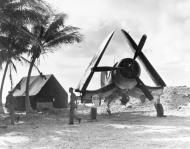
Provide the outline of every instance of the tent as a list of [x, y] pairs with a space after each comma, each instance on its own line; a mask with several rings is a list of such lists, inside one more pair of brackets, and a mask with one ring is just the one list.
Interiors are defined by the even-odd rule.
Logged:
[[[37, 107], [37, 103], [40, 102], [40, 103], [45, 102], [52, 102], [54, 108], [66, 108], [68, 104], [68, 94], [52, 74], [49, 75], [45, 75], [31, 76], [30, 79], [29, 90], [29, 94], [31, 106], [34, 109], [38, 108]], [[25, 97], [26, 83], [27, 77], [23, 77], [13, 90], [13, 96], [14, 96], [16, 100], [15, 101], [16, 107], [15, 105], [16, 110], [22, 111], [25, 110]]]

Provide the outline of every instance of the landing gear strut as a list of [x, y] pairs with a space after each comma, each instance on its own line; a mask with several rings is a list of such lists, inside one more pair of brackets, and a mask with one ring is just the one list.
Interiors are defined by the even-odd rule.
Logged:
[[166, 117], [164, 114], [164, 110], [162, 104], [160, 102], [160, 96], [154, 96], [154, 105], [157, 113], [157, 117]]
[[163, 107], [161, 103], [155, 103], [154, 105], [156, 109], [157, 113], [157, 117], [165, 117], [164, 112], [164, 111]]

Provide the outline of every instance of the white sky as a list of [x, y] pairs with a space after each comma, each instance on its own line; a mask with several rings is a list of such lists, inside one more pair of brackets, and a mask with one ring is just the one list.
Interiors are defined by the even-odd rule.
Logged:
[[[147, 34], [147, 40], [143, 49], [143, 51], [147, 57], [168, 85], [185, 85], [190, 86], [190, 51], [189, 47], [190, 37], [190, 1], [186, 0], [124, 0], [45, 0], [52, 5], [55, 11], [60, 12], [66, 12], [69, 16], [65, 24], [70, 24], [81, 28], [81, 32], [84, 36], [84, 40], [81, 44], [70, 45], [58, 47], [56, 52], [48, 54], [40, 59], [39, 69], [45, 74], [54, 74], [55, 76], [65, 89], [68, 90], [68, 87], [76, 87], [89, 62], [98, 49], [101, 43], [104, 39], [112, 30], [116, 30], [116, 32], [112, 39], [102, 60], [101, 65], [113, 65], [113, 63], [123, 57], [133, 57], [132, 53], [125, 39], [120, 30], [122, 28], [129, 32], [136, 41], [139, 41], [143, 34]], [[14, 83], [15, 85], [22, 77], [27, 75], [28, 67], [27, 65], [20, 66], [18, 63], [17, 67], [19, 72], [13, 74], [14, 76]], [[3, 95], [5, 97], [10, 87], [9, 79], [7, 74]], [[99, 74], [96, 74], [89, 88], [96, 88], [99, 83], [97, 79]], [[142, 77], [146, 84], [153, 84], [149, 80], [146, 72], [142, 71]], [[37, 71], [33, 69], [32, 75], [37, 75]], [[0, 80], [2, 77], [2, 69], [0, 72]]]

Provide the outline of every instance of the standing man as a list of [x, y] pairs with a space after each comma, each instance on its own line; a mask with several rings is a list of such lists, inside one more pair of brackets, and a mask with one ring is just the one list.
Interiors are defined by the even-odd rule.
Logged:
[[9, 91], [9, 93], [7, 97], [6, 96], [7, 102], [7, 107], [9, 110], [9, 112], [11, 120], [11, 124], [14, 125], [15, 117], [15, 100], [12, 94], [12, 91]]
[[70, 110], [69, 123], [70, 125], [74, 124], [74, 119], [77, 119], [79, 123], [81, 122], [81, 118], [77, 116], [76, 117], [75, 108], [77, 108], [77, 103], [76, 105], [77, 101], [77, 98], [73, 91], [73, 88], [69, 88], [70, 96]]

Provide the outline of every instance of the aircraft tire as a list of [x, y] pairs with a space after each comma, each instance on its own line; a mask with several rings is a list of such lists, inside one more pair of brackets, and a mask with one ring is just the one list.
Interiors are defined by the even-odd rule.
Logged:
[[92, 120], [96, 120], [97, 118], [97, 108], [95, 107], [91, 107], [91, 118]]
[[111, 110], [109, 109], [107, 109], [107, 112], [110, 116], [111, 114]]
[[155, 104], [155, 106], [157, 113], [157, 117], [165, 117], [164, 114], [164, 110], [162, 104], [158, 103], [159, 104]]

